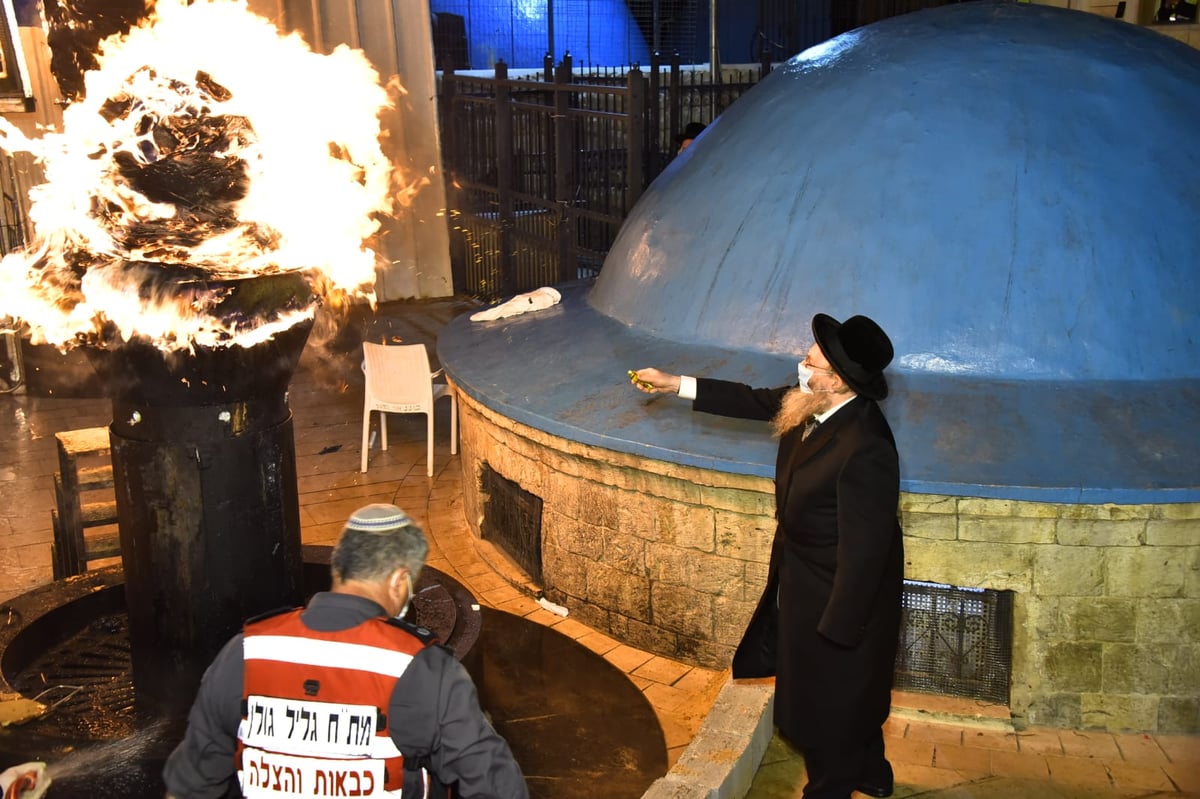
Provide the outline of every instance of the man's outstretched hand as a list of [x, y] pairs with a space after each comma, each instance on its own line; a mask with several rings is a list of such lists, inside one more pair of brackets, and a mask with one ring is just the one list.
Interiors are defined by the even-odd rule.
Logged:
[[629, 375], [631, 382], [638, 390], [652, 394], [669, 392], [674, 393], [678, 392], [680, 381], [679, 375], [673, 375], [652, 367], [648, 367], [637, 370], [630, 370]]

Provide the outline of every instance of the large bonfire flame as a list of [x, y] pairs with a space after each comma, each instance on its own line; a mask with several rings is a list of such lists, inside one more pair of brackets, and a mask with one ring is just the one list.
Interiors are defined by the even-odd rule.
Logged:
[[28, 249], [0, 261], [0, 312], [27, 325], [33, 343], [111, 345], [140, 338], [166, 351], [255, 343], [315, 313], [310, 296], [252, 314], [220, 314], [220, 305], [238, 279], [302, 271], [318, 296], [373, 296], [376, 255], [367, 245], [396, 196], [393, 169], [380, 147], [380, 114], [391, 105], [377, 74], [361, 53], [341, 46], [330, 55], [314, 54], [297, 35], [285, 36], [236, 0], [210, 0], [183, 6], [182, 0], [160, 0], [153, 16], [129, 34], [102, 42], [98, 70], [85, 74], [86, 97], [64, 110], [62, 131], [30, 140], [0, 119], [0, 148], [33, 153], [44, 166], [47, 182], [32, 190], [30, 215], [37, 239]]

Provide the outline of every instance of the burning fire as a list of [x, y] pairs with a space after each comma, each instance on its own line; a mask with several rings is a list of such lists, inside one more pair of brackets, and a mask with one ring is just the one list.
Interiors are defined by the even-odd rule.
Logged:
[[237, 0], [159, 0], [154, 16], [127, 35], [102, 42], [98, 69], [85, 75], [86, 97], [63, 110], [63, 129], [31, 140], [0, 119], [0, 149], [31, 152], [44, 166], [47, 181], [31, 191], [30, 218], [37, 236], [30, 248], [0, 260], [0, 313], [27, 324], [32, 341], [65, 347], [143, 339], [166, 351], [204, 346], [250, 345], [315, 314], [315, 298], [295, 298], [267, 312], [223, 313], [221, 306], [240, 279], [301, 271], [321, 297], [373, 296], [376, 254], [367, 244], [379, 228], [378, 215], [388, 213], [419, 184], [398, 188], [393, 167], [381, 149], [380, 116], [392, 103], [363, 53], [342, 46], [329, 55], [314, 54], [298, 35], [284, 36]]

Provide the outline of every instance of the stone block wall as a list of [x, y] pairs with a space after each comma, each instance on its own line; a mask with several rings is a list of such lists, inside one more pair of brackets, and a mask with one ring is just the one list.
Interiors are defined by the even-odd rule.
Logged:
[[1116, 731], [1200, 732], [1200, 504], [1134, 505], [1073, 505], [909, 494], [902, 497], [908, 578], [1015, 592], [1011, 708], [1016, 724]]
[[774, 522], [773, 482], [768, 479], [725, 474], [641, 458], [562, 439], [505, 419], [460, 393], [460, 438], [464, 503], [470, 528], [479, 535], [487, 505], [480, 478], [484, 465], [542, 499], [542, 586], [549, 599], [567, 606], [572, 617], [633, 646], [707, 668], [726, 669], [765, 582]]
[[[1015, 724], [1115, 731], [1200, 732], [1200, 505], [1068, 505], [961, 497], [906, 494], [902, 498], [908, 578], [960, 586], [1015, 591], [1011, 708]], [[479, 479], [485, 465], [543, 500], [542, 533], [543, 587], [549, 599], [566, 605], [574, 618], [638, 648], [709, 668], [726, 668], [764, 585], [774, 523], [773, 481], [656, 461], [562, 439], [514, 422], [460, 394], [460, 422], [464, 501], [469, 525], [479, 535], [487, 501]]]

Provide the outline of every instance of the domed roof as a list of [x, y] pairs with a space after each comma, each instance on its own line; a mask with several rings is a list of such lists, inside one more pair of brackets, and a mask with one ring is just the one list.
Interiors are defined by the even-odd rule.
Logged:
[[1137, 25], [1076, 11], [1023, 3], [967, 2], [900, 16], [845, 34], [798, 55], [734, 103], [653, 184], [634, 207], [590, 292], [564, 290], [562, 307], [478, 327], [459, 319], [438, 337], [442, 363], [461, 390], [508, 417], [556, 435], [608, 449], [729, 472], [772, 476], [777, 445], [762, 424], [695, 414], [681, 401], [639, 402], [624, 376], [627, 369], [646, 366], [767, 386], [794, 384], [798, 357], [811, 346], [813, 314], [871, 316], [890, 334], [897, 356], [886, 372], [891, 391], [882, 405], [897, 440], [904, 491], [1058, 502], [1200, 502], [1200, 266], [1200, 52]]
[[730, 107], [645, 193], [624, 226], [588, 302], [598, 311], [628, 325], [677, 341], [714, 343], [776, 353], [801, 353], [813, 342], [809, 324], [814, 313], [871, 315], [889, 332], [898, 350], [893, 370], [1022, 379], [1083, 380], [1200, 378], [1200, 52], [1130, 23], [1041, 5], [973, 2], [900, 16], [836, 37], [793, 58]]

